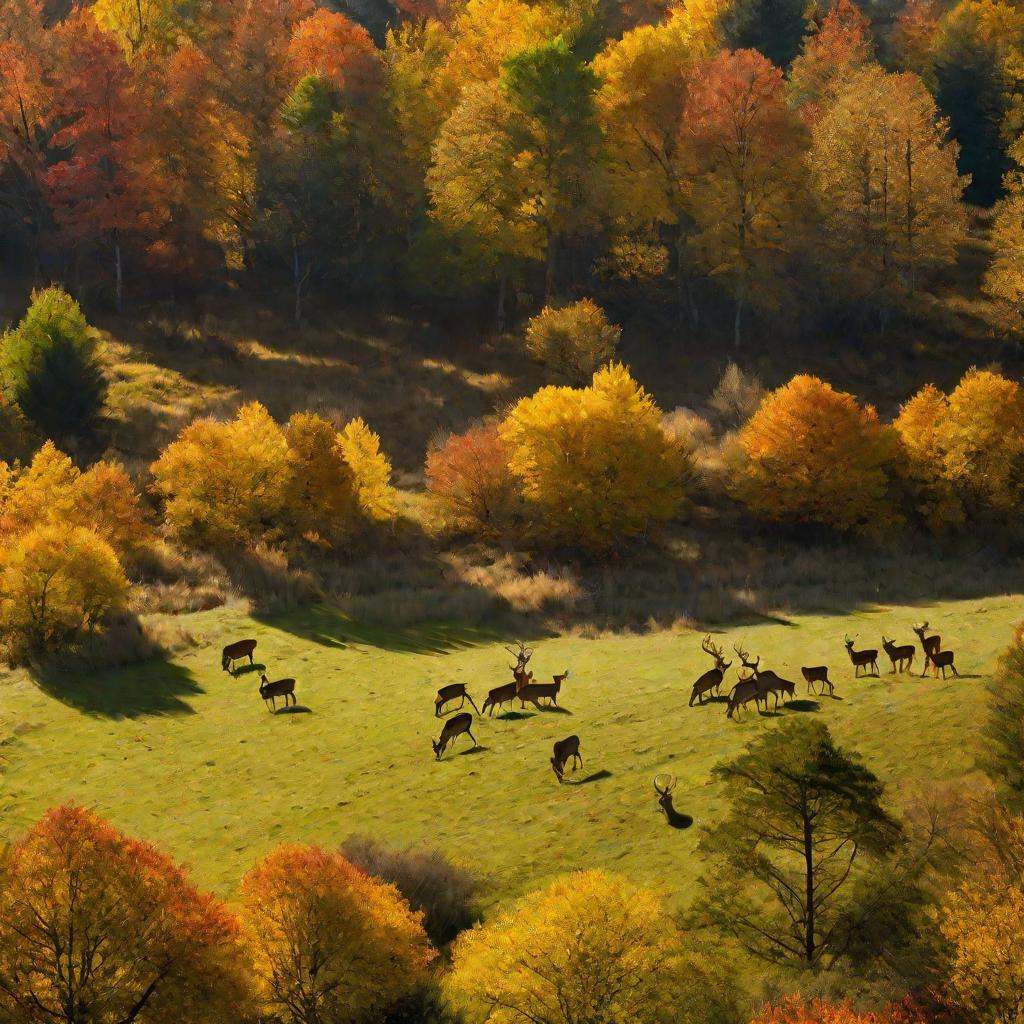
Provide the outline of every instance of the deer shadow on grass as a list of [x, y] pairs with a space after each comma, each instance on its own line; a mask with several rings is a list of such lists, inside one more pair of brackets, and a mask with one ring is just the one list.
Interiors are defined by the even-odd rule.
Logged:
[[601, 769], [586, 776], [580, 779], [575, 779], [568, 777], [564, 779], [564, 784], [570, 786], [581, 786], [600, 781], [612, 777], [612, 771], [605, 769]]
[[308, 706], [296, 704], [279, 708], [271, 713], [275, 715], [298, 714], [311, 714], [314, 712]]
[[458, 752], [455, 756], [464, 757], [471, 756], [487, 752], [491, 749], [482, 745], [476, 745], [472, 747]]
[[246, 664], [242, 665], [230, 672], [231, 676], [235, 678], [252, 673], [261, 673], [266, 671], [266, 665], [262, 663], [257, 662], [252, 664]]
[[539, 708], [540, 713], [545, 714], [552, 714], [572, 716], [573, 712], [569, 709], [558, 705], [541, 705]]
[[787, 702], [782, 706], [784, 710], [789, 710], [801, 713], [816, 712], [821, 711], [821, 705], [817, 700], [799, 699], [795, 699]]
[[536, 716], [536, 712], [516, 711], [507, 711], [494, 716], [497, 721], [520, 721], [529, 719]]

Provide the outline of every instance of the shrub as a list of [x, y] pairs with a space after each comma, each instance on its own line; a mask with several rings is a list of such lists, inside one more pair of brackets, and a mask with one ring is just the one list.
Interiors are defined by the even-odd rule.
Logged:
[[526, 346], [532, 356], [575, 384], [585, 384], [599, 367], [610, 361], [615, 355], [622, 329], [609, 323], [602, 309], [588, 298], [562, 307], [547, 306], [529, 321], [526, 331]]
[[70, 1020], [94, 1022], [144, 1020], [159, 1024], [229, 1024], [247, 1017], [249, 1002], [247, 965], [242, 962], [239, 924], [223, 903], [193, 888], [182, 869], [150, 845], [127, 837], [88, 811], [71, 805], [51, 810], [3, 855], [0, 872], [0, 1018], [25, 1024]]
[[33, 292], [31, 305], [18, 327], [5, 335], [0, 353], [0, 372], [8, 395], [45, 436], [58, 438], [83, 432], [92, 426], [102, 409], [106, 398], [106, 384], [98, 356], [95, 339], [77, 302], [58, 287]]
[[454, 528], [491, 538], [500, 535], [510, 524], [517, 501], [516, 482], [509, 469], [507, 449], [494, 424], [477, 424], [462, 434], [450, 434], [442, 444], [429, 450], [426, 465], [426, 477], [428, 491], [445, 518]]
[[996, 784], [1002, 798], [1009, 806], [1024, 810], [1024, 627], [1018, 627], [1011, 644], [1001, 657], [997, 671], [989, 684], [990, 697], [984, 729], [985, 741], [981, 764]]
[[683, 446], [666, 435], [661, 424], [661, 412], [623, 366], [615, 364], [597, 372], [590, 388], [545, 387], [532, 397], [520, 400], [499, 428], [499, 435], [509, 450], [509, 469], [519, 480], [525, 500], [536, 513], [542, 540], [571, 543], [599, 553], [623, 541], [641, 535], [654, 522], [667, 520], [677, 513], [683, 495], [681, 481], [687, 460]]
[[391, 484], [391, 463], [380, 447], [380, 437], [360, 418], [355, 418], [347, 424], [341, 433], [340, 444], [346, 460], [355, 476], [357, 492], [360, 505], [365, 515], [374, 520], [385, 521], [393, 518], [397, 511], [395, 490]]
[[478, 886], [477, 878], [470, 872], [454, 864], [442, 852], [428, 848], [393, 850], [367, 836], [352, 836], [342, 845], [342, 852], [349, 861], [369, 874], [393, 885], [415, 911], [423, 914], [423, 925], [428, 936], [436, 946], [444, 946], [477, 921], [478, 915], [475, 903]]
[[81, 634], [101, 629], [107, 617], [126, 608], [129, 586], [116, 554], [108, 543], [91, 530], [57, 524], [36, 526], [5, 548], [0, 555], [0, 635], [10, 661], [17, 662], [27, 657], [54, 651], [74, 642]]
[[718, 415], [724, 426], [731, 428], [740, 427], [754, 415], [764, 398], [765, 390], [760, 380], [755, 374], [745, 374], [735, 362], [729, 361], [710, 399], [710, 405]]
[[873, 532], [892, 522], [896, 516], [889, 504], [890, 475], [898, 448], [892, 430], [881, 425], [873, 406], [860, 407], [852, 395], [836, 391], [826, 382], [810, 375], [798, 375], [783, 387], [769, 394], [739, 435], [739, 458], [732, 477], [733, 492], [757, 515], [771, 521], [818, 523], [838, 531]]
[[880, 1011], [862, 1013], [855, 1011], [849, 1002], [835, 1003], [819, 999], [805, 1001], [797, 996], [788, 998], [780, 1004], [766, 1007], [757, 1014], [750, 1024], [926, 1024], [926, 1018], [909, 1000], [886, 1007]]
[[425, 970], [434, 956], [417, 914], [413, 913], [394, 887], [371, 878], [340, 855], [313, 847], [287, 846], [276, 849], [245, 876], [240, 893], [250, 933], [253, 970], [267, 1014], [287, 1024], [306, 1024], [308, 1007], [316, 1007], [316, 1019], [341, 1024], [379, 1018], [389, 1009], [414, 993], [425, 982]]

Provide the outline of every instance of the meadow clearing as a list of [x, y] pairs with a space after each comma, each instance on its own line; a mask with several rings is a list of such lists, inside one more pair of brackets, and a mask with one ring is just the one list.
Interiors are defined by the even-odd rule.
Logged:
[[[430, 843], [484, 874], [487, 902], [517, 896], [572, 868], [602, 866], [664, 891], [674, 906], [687, 903], [702, 869], [696, 850], [702, 827], [721, 816], [725, 804], [709, 770], [779, 718], [746, 712], [738, 721], [727, 721], [724, 703], [687, 707], [692, 680], [711, 665], [696, 633], [530, 639], [538, 681], [570, 668], [558, 711], [517, 710], [473, 723], [480, 749], [472, 752], [465, 736], [437, 763], [429, 745], [441, 728], [433, 713], [434, 691], [446, 682], [465, 682], [479, 706], [490, 688], [510, 679], [504, 635], [443, 624], [395, 630], [363, 628], [327, 607], [317, 606], [284, 616], [257, 620], [227, 607], [185, 617], [197, 645], [167, 662], [150, 662], [83, 678], [59, 677], [38, 684], [21, 672], [0, 676], [1, 838], [14, 838], [49, 807], [66, 800], [84, 803], [128, 833], [149, 839], [190, 866], [198, 882], [229, 896], [250, 864], [283, 841], [313, 842], [336, 848], [351, 833], [366, 833], [398, 847]], [[933, 785], [955, 784], [973, 772], [990, 674], [1016, 623], [1024, 618], [1024, 594], [913, 606], [864, 608], [845, 615], [805, 615], [756, 621], [715, 633], [729, 653], [734, 640], [797, 685], [797, 700], [778, 715], [821, 714], [840, 741], [857, 749], [887, 785], [891, 802], [906, 807]], [[854, 679], [842, 638], [859, 632], [858, 646], [880, 646], [881, 633], [912, 642], [911, 623], [926, 617], [956, 652], [960, 678], [920, 678], [920, 653], [914, 675], [892, 676], [882, 654], [879, 678]], [[221, 646], [244, 635], [258, 638], [257, 658], [271, 678], [296, 676], [298, 706], [288, 713], [269, 714], [258, 694], [259, 670], [230, 676], [219, 667]], [[662, 770], [677, 775], [676, 808], [695, 819], [686, 832], [669, 829], [656, 804], [651, 777]], [[586, 765], [559, 787], [548, 764], [553, 740], [578, 732]], [[799, 666], [829, 663], [837, 697], [807, 697]]]

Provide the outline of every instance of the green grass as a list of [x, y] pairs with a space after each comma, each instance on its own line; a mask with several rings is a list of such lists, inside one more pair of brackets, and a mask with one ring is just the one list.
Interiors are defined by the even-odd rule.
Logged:
[[[393, 844], [431, 843], [486, 872], [488, 898], [497, 900], [527, 890], [568, 869], [587, 866], [616, 870], [665, 890], [677, 905], [691, 897], [701, 866], [695, 852], [701, 827], [720, 818], [726, 806], [709, 770], [756, 734], [793, 714], [817, 714], [887, 782], [893, 804], [905, 804], [928, 785], [954, 782], [972, 771], [985, 702], [984, 684], [1015, 623], [1024, 618], [1024, 596], [1006, 596], [912, 608], [877, 609], [840, 616], [798, 617], [732, 629], [719, 639], [738, 640], [804, 689], [798, 665], [829, 663], [839, 699], [801, 704], [776, 718], [747, 714], [738, 723], [726, 720], [723, 704], [687, 708], [690, 682], [708, 663], [696, 634], [538, 640], [532, 663], [539, 679], [572, 668], [563, 696], [565, 710], [478, 722], [474, 729], [482, 749], [471, 754], [465, 738], [438, 764], [429, 742], [438, 730], [431, 703], [437, 686], [463, 680], [480, 703], [489, 687], [507, 681], [509, 658], [496, 637], [484, 631], [439, 626], [395, 631], [361, 629], [325, 608], [259, 623], [225, 608], [186, 618], [200, 646], [167, 664], [148, 664], [87, 679], [63, 678], [36, 685], [21, 673], [0, 678], [1, 837], [15, 837], [49, 806], [68, 799], [83, 802], [131, 833], [151, 840], [191, 866], [198, 881], [228, 895], [254, 860], [285, 840], [336, 845], [352, 832], [365, 832]], [[911, 641], [910, 623], [926, 616], [956, 651], [960, 680], [888, 675], [855, 681], [841, 642], [847, 631], [874, 647], [882, 631]], [[256, 692], [258, 673], [229, 677], [218, 665], [222, 643], [252, 633], [271, 677], [297, 676], [300, 713], [269, 715]], [[678, 775], [677, 808], [695, 817], [695, 828], [673, 832], [657, 812], [650, 779], [659, 770]], [[548, 764], [552, 741], [578, 732], [587, 766], [559, 788]]]

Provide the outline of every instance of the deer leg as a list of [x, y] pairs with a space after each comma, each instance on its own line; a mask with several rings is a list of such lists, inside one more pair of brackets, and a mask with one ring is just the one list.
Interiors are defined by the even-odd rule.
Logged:
[[470, 738], [473, 742], [473, 749], [475, 749], [479, 746], [476, 740], [471, 731], [467, 729], [467, 733]]

